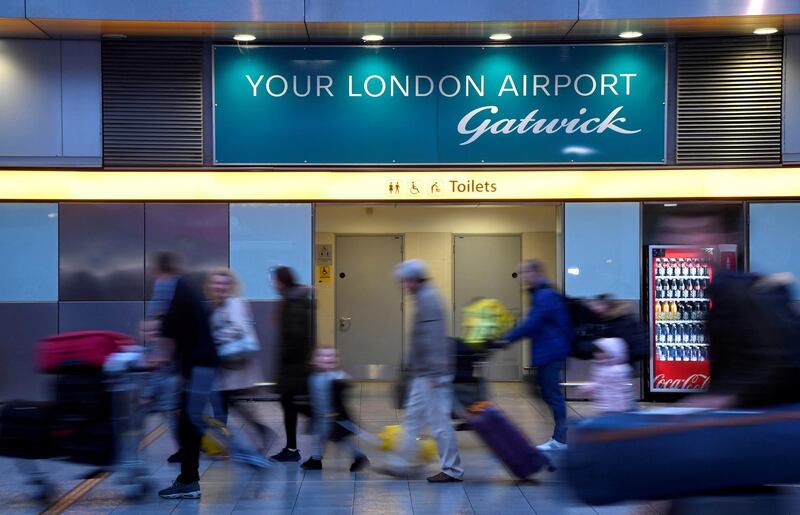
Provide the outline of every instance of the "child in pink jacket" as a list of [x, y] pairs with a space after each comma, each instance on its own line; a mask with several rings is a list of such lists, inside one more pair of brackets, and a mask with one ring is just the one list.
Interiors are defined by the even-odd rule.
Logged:
[[601, 338], [594, 341], [595, 348], [591, 371], [591, 383], [581, 388], [582, 392], [590, 397], [598, 414], [607, 414], [632, 410], [636, 407], [633, 393], [632, 380], [632, 368], [628, 363], [627, 343], [622, 338]]

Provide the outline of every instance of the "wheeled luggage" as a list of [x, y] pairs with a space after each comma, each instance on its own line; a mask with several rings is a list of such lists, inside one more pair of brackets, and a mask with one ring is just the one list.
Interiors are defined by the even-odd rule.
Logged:
[[[28, 405], [29, 415], [17, 415], [11, 406], [4, 419], [0, 412], [0, 438], [0, 452], [16, 441], [22, 441], [18, 449], [33, 447], [29, 440], [41, 441], [41, 453], [21, 452], [4, 454], [20, 458], [16, 465], [28, 476], [39, 497], [50, 498], [58, 491], [47, 476], [46, 468], [39, 466], [36, 460], [50, 457], [67, 459], [71, 462], [113, 468], [128, 497], [139, 497], [150, 487], [145, 466], [138, 450], [143, 439], [144, 409], [139, 394], [150, 370], [141, 362], [141, 350], [133, 347], [134, 341], [125, 335], [106, 331], [87, 331], [50, 337], [40, 343], [37, 352], [38, 371], [57, 375], [54, 385], [55, 400], [48, 403], [18, 403]], [[19, 429], [30, 422], [27, 440], [23, 440]]]
[[800, 405], [759, 410], [695, 410], [671, 408], [613, 415], [580, 421], [570, 429], [570, 440], [567, 455], [567, 480], [581, 500], [594, 505], [608, 504], [628, 500], [654, 500], [701, 494], [709, 491], [769, 484], [800, 483], [800, 444]]
[[52, 374], [80, 373], [90, 370], [100, 370], [110, 355], [119, 351], [125, 346], [135, 343], [131, 338], [123, 334], [110, 331], [82, 331], [61, 334], [47, 338], [39, 344], [37, 351], [37, 368], [40, 372]]
[[552, 469], [552, 465], [548, 457], [533, 446], [525, 434], [514, 425], [499, 408], [487, 403], [483, 406], [479, 407], [477, 411], [470, 419], [470, 424], [486, 444], [509, 470], [518, 478], [525, 479], [546, 467]]
[[27, 459], [42, 459], [54, 457], [56, 453], [54, 435], [55, 425], [55, 404], [51, 402], [21, 401], [11, 401], [2, 406], [0, 413], [0, 456]]

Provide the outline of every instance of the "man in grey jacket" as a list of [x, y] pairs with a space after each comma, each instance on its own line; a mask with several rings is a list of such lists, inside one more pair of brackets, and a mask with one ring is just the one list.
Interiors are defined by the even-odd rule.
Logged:
[[446, 320], [444, 307], [440, 294], [428, 278], [427, 268], [424, 262], [419, 260], [407, 260], [396, 267], [395, 274], [407, 292], [413, 295], [415, 300], [415, 312], [407, 364], [409, 382], [403, 422], [403, 441], [400, 454], [389, 460], [392, 475], [410, 476], [412, 471], [408, 458], [417, 454], [417, 437], [425, 425], [429, 426], [437, 443], [442, 472], [426, 479], [433, 483], [459, 482], [463, 476], [455, 433], [450, 419], [452, 404], [452, 383], [454, 371], [454, 350], [446, 334]]

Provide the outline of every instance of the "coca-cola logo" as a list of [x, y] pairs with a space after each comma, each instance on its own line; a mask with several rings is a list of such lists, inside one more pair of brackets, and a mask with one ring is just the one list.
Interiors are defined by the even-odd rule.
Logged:
[[703, 374], [693, 374], [684, 379], [679, 378], [675, 379], [667, 379], [663, 373], [657, 375], [654, 379], [654, 389], [670, 389], [693, 390], [702, 390], [707, 389], [710, 379], [709, 375]]

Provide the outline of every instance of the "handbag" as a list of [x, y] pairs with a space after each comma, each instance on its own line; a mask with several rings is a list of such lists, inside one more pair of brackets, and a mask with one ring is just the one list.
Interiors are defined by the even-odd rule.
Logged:
[[236, 326], [229, 316], [230, 314], [227, 305], [219, 315], [218, 319], [214, 321], [214, 338], [217, 343], [217, 353], [220, 359], [227, 361], [238, 361], [245, 360], [259, 353], [260, 349], [260, 345], [252, 330], [252, 321], [249, 316], [245, 316], [244, 325], [251, 328], [251, 331], [243, 330]]
[[223, 343], [217, 346], [217, 353], [220, 358], [224, 360], [239, 360], [246, 359], [256, 354], [260, 351], [260, 347], [258, 341], [245, 334], [243, 337], [235, 340]]

